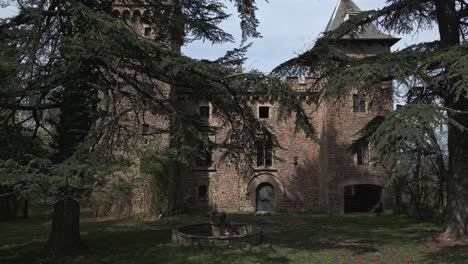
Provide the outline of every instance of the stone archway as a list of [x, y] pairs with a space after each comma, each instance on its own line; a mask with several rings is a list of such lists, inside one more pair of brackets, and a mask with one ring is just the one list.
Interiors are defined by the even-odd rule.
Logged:
[[356, 185], [349, 185], [344, 187], [344, 212], [347, 213], [379, 213], [383, 211], [382, 194], [383, 189], [381, 186], [370, 184], [358, 184]]
[[[392, 195], [386, 189], [387, 179], [383, 177], [366, 177], [368, 178], [355, 179], [351, 179], [341, 182], [338, 189], [339, 195], [342, 198], [339, 206], [341, 214], [356, 212], [373, 212], [377, 213], [382, 212], [392, 207], [388, 200], [388, 195]], [[352, 193], [354, 197], [354, 201], [350, 201], [350, 196]], [[355, 208], [350, 208], [350, 203], [355, 203]], [[371, 209], [365, 211], [365, 207], [371, 207], [371, 203], [373, 204]], [[362, 207], [359, 207], [358, 203], [361, 203]], [[365, 201], [367, 197], [370, 201]]]
[[[283, 183], [275, 176], [271, 174], [266, 173], [262, 174], [256, 175], [251, 179], [247, 185], [247, 194], [250, 200], [252, 211], [258, 212], [261, 211], [266, 211], [271, 212], [277, 210], [281, 203], [281, 197], [284, 195], [285, 191]], [[260, 202], [260, 209], [259, 206], [259, 200]], [[267, 210], [263, 210], [266, 208]]]

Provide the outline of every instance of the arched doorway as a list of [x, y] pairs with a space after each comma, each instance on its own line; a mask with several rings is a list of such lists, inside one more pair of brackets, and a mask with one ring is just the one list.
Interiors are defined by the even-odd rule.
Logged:
[[274, 188], [271, 184], [267, 183], [263, 183], [259, 185], [258, 186], [256, 190], [256, 211], [259, 212], [272, 212], [274, 211], [274, 207], [275, 193]]
[[383, 210], [381, 199], [382, 193], [382, 187], [377, 185], [367, 184], [362, 184], [358, 185], [353, 185], [345, 186], [344, 190], [345, 212], [346, 213], [364, 212], [379, 213]]

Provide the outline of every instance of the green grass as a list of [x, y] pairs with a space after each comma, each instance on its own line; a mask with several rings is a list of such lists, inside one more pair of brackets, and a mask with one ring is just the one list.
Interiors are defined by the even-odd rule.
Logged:
[[133, 221], [129, 220], [99, 221], [84, 219], [81, 227], [82, 237], [89, 249], [83, 253], [68, 257], [56, 258], [44, 258], [39, 254], [46, 240], [49, 226], [46, 214], [34, 214], [31, 219], [0, 224], [0, 263], [110, 263], [114, 264], [173, 263], [324, 263], [468, 263], [468, 246], [440, 247], [427, 247], [424, 242], [433, 234], [440, 231], [440, 227], [431, 223], [417, 221], [406, 217], [392, 216], [327, 217], [310, 214], [280, 214], [271, 216], [229, 215], [230, 221], [256, 224], [263, 228], [264, 236], [263, 243], [258, 246], [250, 246], [240, 249], [204, 249], [175, 245], [170, 240], [171, 228], [181, 225], [207, 222], [206, 217], [195, 215], [185, 215], [168, 218], [155, 222]]

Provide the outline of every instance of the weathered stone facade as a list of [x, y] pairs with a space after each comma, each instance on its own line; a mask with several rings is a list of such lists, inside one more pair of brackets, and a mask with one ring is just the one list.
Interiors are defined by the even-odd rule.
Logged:
[[[340, 213], [344, 211], [344, 185], [369, 184], [383, 186], [387, 183], [388, 179], [387, 175], [371, 163], [363, 165], [356, 165], [356, 153], [351, 152], [350, 147], [353, 141], [358, 138], [357, 134], [374, 116], [387, 114], [392, 108], [391, 94], [387, 93], [388, 97], [376, 111], [372, 110], [369, 103], [364, 113], [353, 113], [352, 96], [344, 98], [339, 102], [328, 103], [318, 106], [305, 96], [303, 106], [312, 124], [318, 130], [317, 140], [307, 138], [303, 132], [295, 133], [294, 128], [294, 119], [280, 121], [276, 119], [278, 107], [277, 102], [262, 102], [252, 101], [252, 108], [266, 105], [270, 107], [270, 118], [265, 120], [276, 134], [282, 148], [273, 151], [276, 157], [270, 167], [256, 167], [251, 175], [244, 175], [236, 169], [233, 165], [218, 161], [222, 153], [213, 152], [213, 165], [209, 168], [186, 168], [179, 171], [183, 184], [180, 188], [178, 193], [183, 194], [184, 203], [187, 207], [200, 206], [207, 206], [228, 211], [239, 211], [256, 212], [257, 187], [264, 183], [270, 184], [274, 190], [274, 204], [275, 210], [310, 210]], [[208, 186], [208, 200], [199, 200], [199, 190], [201, 186]], [[216, 125], [216, 117], [212, 117], [209, 124]], [[297, 84], [298, 89], [304, 87]]]
[[[351, 152], [350, 145], [359, 137], [358, 132], [371, 120], [378, 115], [384, 115], [393, 110], [392, 87], [390, 83], [374, 94], [366, 94], [363, 109], [355, 111], [354, 96], [360, 94], [357, 90], [335, 102], [322, 102], [319, 106], [304, 93], [303, 100], [303, 107], [317, 133], [317, 140], [307, 138], [303, 132], [294, 132], [294, 119], [283, 121], [277, 120], [278, 102], [255, 98], [249, 98], [251, 105], [259, 116], [259, 106], [269, 106], [269, 115], [261, 122], [267, 122], [272, 128], [283, 148], [273, 150], [275, 158], [269, 166], [257, 166], [252, 173], [245, 174], [232, 163], [218, 161], [222, 153], [215, 151], [213, 155], [213, 164], [209, 167], [199, 167], [177, 168], [175, 172], [180, 181], [177, 187], [178, 198], [183, 208], [214, 208], [229, 211], [259, 212], [259, 202], [270, 201], [273, 211], [290, 210], [309, 210], [340, 214], [345, 212], [345, 187], [357, 185], [371, 185], [383, 187], [380, 194], [381, 209], [391, 209], [391, 191], [386, 187], [389, 180], [388, 175], [372, 162], [372, 149], [366, 162], [362, 162], [363, 157]], [[347, 38], [339, 45], [349, 56], [371, 56], [375, 54], [390, 52], [391, 47], [398, 40], [382, 33], [372, 26], [363, 31], [361, 35], [354, 39]], [[340, 0], [327, 29], [332, 30], [350, 15], [360, 11], [351, 0]], [[189, 92], [176, 90], [175, 96], [192, 111], [198, 111], [200, 106], [210, 107], [209, 121], [212, 126], [218, 123], [210, 103], [195, 100]], [[309, 78], [303, 84], [296, 79], [290, 78], [291, 87], [299, 91], [314, 91]], [[144, 191], [135, 191], [135, 200], [140, 201], [144, 195]], [[223, 132], [215, 136], [217, 141], [221, 140]], [[262, 195], [267, 198], [263, 201]]]
[[[365, 111], [356, 113], [353, 109], [353, 94], [359, 94], [357, 90], [339, 101], [322, 103], [319, 107], [304, 95], [303, 106], [313, 126], [318, 130], [318, 141], [306, 137], [302, 132], [295, 133], [293, 120], [280, 121], [276, 119], [278, 106], [276, 102], [251, 101], [253, 109], [266, 105], [270, 107], [270, 117], [264, 120], [273, 128], [283, 148], [275, 150], [275, 155], [280, 159], [273, 161], [273, 165], [266, 167], [257, 167], [251, 175], [244, 175], [228, 164], [216, 162], [220, 153], [214, 153], [214, 165], [206, 169], [184, 169], [179, 174], [185, 181], [179, 192], [184, 194], [185, 204], [189, 207], [201, 204], [229, 211], [242, 211], [253, 212], [258, 211], [258, 188], [267, 183], [273, 188], [273, 195], [270, 194], [275, 210], [312, 210], [340, 214], [345, 212], [345, 187], [356, 185], [373, 185], [382, 187], [381, 195], [381, 209], [391, 209], [391, 190], [386, 187], [389, 180], [388, 175], [372, 162], [372, 150], [366, 164], [358, 165], [357, 154], [350, 151], [351, 143], [359, 137], [358, 133], [367, 123], [378, 115], [384, 115], [393, 110], [392, 87], [389, 83], [374, 94], [365, 95]], [[355, 39], [346, 39], [339, 44], [341, 49], [351, 56], [368, 56], [389, 52], [392, 45], [398, 40], [382, 33], [372, 26]], [[352, 1], [344, 0], [339, 2], [327, 29], [332, 30], [346, 19], [347, 14], [359, 12], [358, 8]], [[299, 91], [309, 91], [314, 89], [307, 78], [303, 84], [296, 79], [290, 79], [291, 87]], [[199, 201], [199, 189], [203, 191], [207, 188], [199, 186], [208, 186], [209, 200]], [[216, 117], [211, 117], [210, 124], [216, 125]]]

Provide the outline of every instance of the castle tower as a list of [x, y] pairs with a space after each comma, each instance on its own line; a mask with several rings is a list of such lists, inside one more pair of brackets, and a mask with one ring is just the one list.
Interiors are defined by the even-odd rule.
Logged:
[[[321, 209], [330, 213], [365, 212], [380, 212], [391, 208], [392, 198], [389, 190], [384, 190], [389, 178], [383, 169], [375, 165], [372, 159], [373, 154], [371, 146], [361, 146], [354, 153], [349, 148], [359, 137], [359, 131], [370, 121], [378, 116], [384, 116], [393, 110], [392, 89], [392, 83], [377, 87], [357, 87], [338, 102], [330, 103], [324, 107], [324, 116], [321, 134], [321, 169], [320, 190]], [[400, 40], [382, 32], [374, 24], [362, 25], [357, 32], [343, 36], [332, 44], [349, 56], [361, 57], [372, 56], [391, 52], [391, 47]], [[344, 22], [361, 12], [360, 8], [351, 0], [339, 0], [325, 31], [329, 32], [335, 30]]]
[[[152, 9], [146, 1], [123, 2], [122, 0], [116, 0], [112, 5], [112, 13], [116, 16], [127, 21], [128, 24], [132, 26], [134, 31], [142, 37], [151, 40], [155, 40], [163, 43], [167, 43], [168, 46], [175, 51], [180, 52], [183, 44], [184, 32], [184, 25], [179, 23], [180, 19], [175, 18], [180, 10], [173, 5], [171, 6], [171, 1], [162, 2], [161, 4], [167, 6], [167, 10], [173, 10], [170, 12], [165, 12], [164, 16], [173, 16], [174, 19], [166, 19], [157, 22], [163, 26], [159, 28], [154, 28], [149, 21], [153, 18], [155, 10], [150, 10]], [[164, 27], [164, 33], [162, 30]]]

